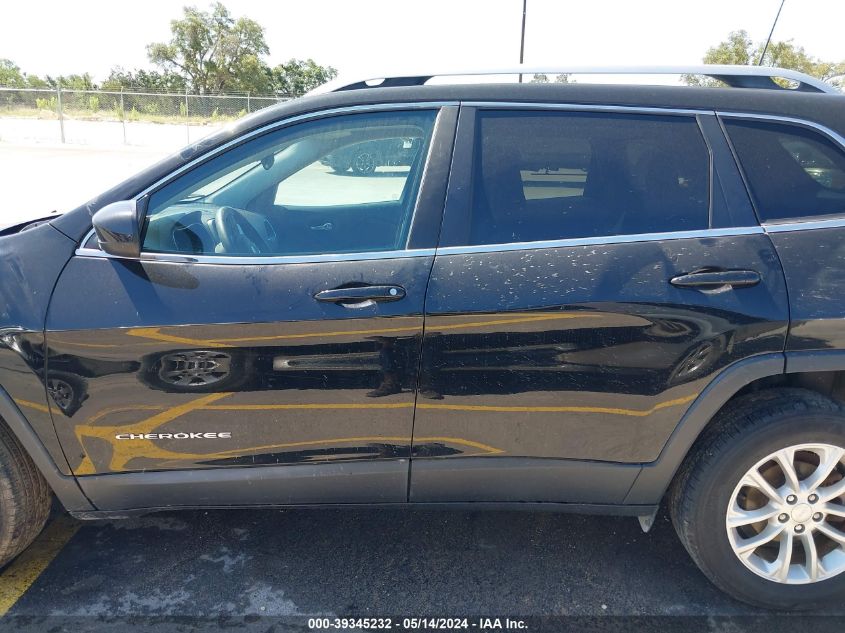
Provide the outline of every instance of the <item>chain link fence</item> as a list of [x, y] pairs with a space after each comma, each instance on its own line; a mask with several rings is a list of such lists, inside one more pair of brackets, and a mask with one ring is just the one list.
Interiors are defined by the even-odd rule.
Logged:
[[125, 145], [177, 147], [197, 140], [228, 122], [265, 107], [287, 100], [283, 97], [253, 96], [247, 93], [238, 94], [206, 95], [125, 91], [73, 90], [63, 88], [49, 89], [32, 89], [0, 87], [0, 141], [17, 142], [31, 141], [93, 145]]

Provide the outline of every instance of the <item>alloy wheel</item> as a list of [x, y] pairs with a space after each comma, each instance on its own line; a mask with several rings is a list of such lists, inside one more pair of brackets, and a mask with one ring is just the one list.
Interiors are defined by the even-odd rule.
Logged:
[[807, 584], [823, 581], [845, 571], [845, 449], [834, 445], [813, 443], [790, 446], [769, 455], [755, 464], [741, 479], [730, 498], [726, 519], [728, 539], [735, 554], [746, 567], [757, 575], [781, 584]]
[[226, 378], [231, 372], [231, 357], [226, 353], [210, 351], [191, 351], [170, 354], [162, 358], [159, 371], [159, 376], [166, 384], [188, 388], [196, 388], [209, 386]]
[[356, 173], [367, 175], [373, 173], [376, 167], [375, 162], [375, 157], [371, 154], [367, 152], [363, 152], [355, 156], [353, 164], [353, 168]]
[[71, 406], [74, 396], [74, 390], [66, 381], [55, 378], [51, 378], [47, 380], [47, 390], [52, 399], [60, 409], [65, 410]]

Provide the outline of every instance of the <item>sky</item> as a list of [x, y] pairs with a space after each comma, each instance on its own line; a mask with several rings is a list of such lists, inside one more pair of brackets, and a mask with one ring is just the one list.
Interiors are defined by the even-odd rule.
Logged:
[[[234, 17], [247, 16], [263, 24], [270, 51], [267, 61], [273, 65], [291, 58], [313, 58], [319, 63], [336, 67], [343, 76], [371, 76], [373, 72], [392, 69], [440, 69], [517, 64], [523, 0], [224, 0]], [[707, 48], [726, 38], [731, 30], [746, 29], [754, 40], [765, 40], [781, 0], [566, 0], [528, 0], [525, 53], [525, 64], [592, 65], [679, 65], [700, 63]], [[208, 8], [210, 1], [142, 0], [134, 3], [111, 0], [41, 0], [37, 2], [9, 2], [3, 8], [0, 29], [0, 58], [9, 58], [28, 73], [53, 75], [89, 72], [98, 80], [104, 79], [113, 66], [150, 68], [144, 47], [153, 41], [168, 41], [170, 20], [179, 17], [184, 3]], [[828, 61], [845, 61], [845, 0], [786, 0], [773, 40], [792, 39], [811, 54]]]

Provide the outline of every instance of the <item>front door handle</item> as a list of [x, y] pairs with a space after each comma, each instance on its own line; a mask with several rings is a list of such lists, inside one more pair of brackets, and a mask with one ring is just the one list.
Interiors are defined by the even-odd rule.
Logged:
[[336, 303], [349, 307], [363, 307], [378, 302], [388, 302], [400, 300], [405, 297], [406, 293], [403, 287], [395, 285], [369, 285], [352, 287], [331, 289], [318, 292], [313, 297], [318, 301]]
[[758, 272], [751, 270], [702, 270], [673, 277], [669, 282], [676, 287], [697, 289], [705, 291], [709, 290], [748, 287], [756, 285], [762, 280]]

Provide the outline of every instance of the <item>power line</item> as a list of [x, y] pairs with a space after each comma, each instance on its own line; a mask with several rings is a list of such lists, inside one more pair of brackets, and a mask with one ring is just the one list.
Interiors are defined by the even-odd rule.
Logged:
[[764, 48], [757, 65], [762, 66], [764, 59], [772, 38], [772, 36], [776, 26], [782, 10], [786, 0], [781, 0], [780, 6], [776, 15], [773, 23], [767, 40], [765, 44]]

